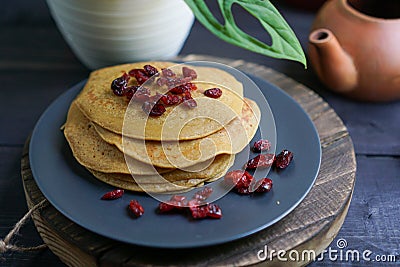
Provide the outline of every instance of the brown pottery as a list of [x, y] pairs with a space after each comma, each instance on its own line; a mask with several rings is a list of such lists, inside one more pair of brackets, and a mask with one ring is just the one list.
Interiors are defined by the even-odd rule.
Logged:
[[400, 100], [400, 0], [387, 0], [383, 1], [373, 0], [330, 0], [319, 11], [313, 24], [309, 39], [308, 53], [311, 63], [322, 82], [334, 91], [359, 100], [372, 101]]

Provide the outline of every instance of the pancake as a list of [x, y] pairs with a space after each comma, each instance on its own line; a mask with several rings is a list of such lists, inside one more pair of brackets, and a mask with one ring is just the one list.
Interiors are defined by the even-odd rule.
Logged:
[[140, 186], [133, 180], [131, 176], [126, 174], [108, 173], [99, 172], [94, 170], [88, 169], [95, 177], [101, 181], [116, 187], [132, 191], [138, 192], [161, 193], [178, 193], [188, 191], [192, 188], [204, 185], [203, 180], [201, 179], [195, 179], [187, 181], [177, 181], [173, 183], [146, 184], [141, 184]]
[[[221, 129], [241, 113], [243, 102], [243, 86], [233, 76], [224, 71], [215, 68], [197, 67], [190, 67], [196, 70], [198, 77], [194, 82], [199, 89], [191, 93], [198, 103], [197, 108], [189, 109], [181, 106], [167, 107], [167, 111], [161, 117], [149, 117], [142, 111], [141, 104], [133, 101], [129, 105], [129, 112], [126, 112], [129, 101], [124, 97], [115, 96], [110, 88], [111, 82], [123, 73], [135, 68], [141, 68], [146, 64], [150, 64], [160, 69], [176, 65], [170, 62], [143, 62], [132, 64], [128, 64], [105, 68], [92, 72], [84, 88], [75, 101], [79, 108], [89, 120], [112, 132], [132, 138], [150, 140], [190, 140], [204, 137]], [[203, 95], [203, 90], [218, 86], [223, 92], [222, 96], [217, 99], [208, 98]], [[129, 84], [135, 84], [135, 79], [132, 78]]]
[[[132, 175], [136, 182], [141, 183], [152, 183], [169, 182], [182, 181], [196, 179], [203, 179], [203, 181], [209, 180], [216, 177], [220, 177], [226, 173], [227, 171], [233, 164], [235, 156], [233, 155], [224, 154], [216, 156], [212, 163], [207, 166], [203, 169], [191, 172], [180, 170], [178, 169], [168, 173], [161, 174], [162, 178], [158, 175]], [[129, 178], [132, 179], [132, 177]]]
[[170, 142], [144, 141], [125, 137], [123, 138], [119, 135], [105, 129], [94, 123], [93, 126], [103, 140], [114, 145], [128, 156], [145, 163], [164, 168], [175, 168], [182, 169], [213, 158], [215, 155], [224, 154], [235, 154], [241, 151], [249, 142], [253, 137], [258, 127], [260, 116], [260, 111], [256, 103], [246, 98], [241, 117], [234, 120], [227, 125], [226, 128], [201, 139], [177, 142]]
[[67, 140], [75, 158], [82, 165], [88, 168], [106, 173], [111, 173], [115, 172], [128, 174], [133, 173], [139, 175], [150, 175], [158, 172], [161, 173], [172, 171], [173, 169], [154, 168], [153, 166], [144, 163], [133, 159], [130, 160], [130, 172], [126, 164], [124, 156], [115, 146], [107, 143], [99, 136], [90, 122], [80, 111], [73, 102], [69, 110], [66, 123], [65, 122], [64, 134]]
[[166, 174], [163, 174], [163, 178], [167, 180], [162, 180], [157, 176], [135, 176], [135, 180], [131, 175], [119, 173], [105, 173], [89, 169], [88, 169], [95, 177], [101, 181], [114, 186], [128, 190], [140, 192], [159, 193], [166, 193], [187, 191], [194, 187], [202, 186], [206, 182], [214, 181], [225, 175], [227, 171], [232, 165], [234, 161], [234, 156], [226, 155], [221, 155], [216, 158], [219, 162], [224, 161], [217, 158], [220, 157], [228, 157], [229, 159], [226, 164], [210, 165], [211, 167], [199, 172], [191, 173], [191, 174], [180, 170], [176, 170]]

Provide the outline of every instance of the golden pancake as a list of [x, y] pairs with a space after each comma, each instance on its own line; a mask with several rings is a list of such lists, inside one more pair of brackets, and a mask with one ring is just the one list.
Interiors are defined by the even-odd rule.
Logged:
[[260, 111], [256, 103], [250, 99], [245, 99], [246, 104], [243, 107], [242, 114], [240, 118], [235, 119], [227, 125], [224, 129], [203, 138], [199, 139], [177, 142], [144, 141], [125, 137], [123, 138], [119, 135], [105, 129], [94, 123], [93, 126], [100, 136], [107, 142], [116, 146], [127, 155], [139, 161], [156, 166], [166, 168], [174, 168], [183, 169], [201, 162], [211, 159], [216, 155], [223, 154], [234, 154], [240, 152], [249, 142], [253, 137], [256, 132], [259, 123], [260, 115]]
[[88, 169], [95, 177], [101, 181], [116, 187], [132, 191], [138, 192], [161, 193], [178, 193], [188, 191], [193, 188], [204, 185], [203, 179], [196, 179], [184, 181], [176, 181], [173, 183], [168, 183], [152, 184], [154, 183], [146, 184], [140, 184], [140, 186], [136, 183], [130, 175], [125, 174], [107, 173], [99, 172], [94, 170]]
[[[196, 70], [198, 77], [194, 82], [199, 88], [191, 93], [198, 104], [196, 108], [190, 109], [182, 105], [167, 107], [167, 111], [159, 117], [149, 117], [142, 109], [142, 104], [133, 101], [129, 102], [126, 97], [119, 97], [114, 95], [110, 87], [112, 81], [123, 73], [136, 68], [142, 68], [146, 64], [151, 64], [159, 69], [173, 66], [176, 63], [166, 62], [142, 62], [140, 63], [128, 64], [105, 68], [92, 72], [84, 88], [75, 101], [79, 108], [89, 120], [112, 132], [133, 138], [149, 140], [189, 140], [204, 137], [221, 129], [232, 120], [241, 113], [243, 102], [242, 98], [243, 94], [242, 84], [231, 75], [224, 71], [215, 68], [197, 67], [190, 67]], [[203, 95], [204, 90], [218, 86], [223, 92], [222, 96], [217, 99], [208, 98]], [[135, 79], [132, 78], [129, 84], [135, 85]], [[130, 109], [126, 112], [128, 105]]]
[[133, 179], [131, 175], [119, 173], [106, 173], [88, 169], [95, 177], [101, 181], [114, 186], [124, 189], [138, 192], [161, 193], [182, 192], [187, 191], [194, 187], [203, 186], [205, 181], [209, 182], [214, 181], [224, 176], [229, 168], [231, 167], [234, 161], [234, 156], [228, 155], [220, 155], [215, 159], [220, 162], [221, 162], [218, 157], [227, 157], [230, 159], [224, 164], [210, 165], [210, 167], [201, 171], [192, 173], [188, 173], [180, 170], [176, 170], [162, 175], [165, 180], [161, 180], [159, 176], [139, 176], [135, 175]]
[[116, 147], [105, 142], [96, 132], [90, 122], [80, 111], [73, 102], [69, 110], [64, 130], [64, 134], [69, 144], [74, 156], [81, 165], [91, 169], [107, 173], [118, 172], [128, 174], [132, 173], [140, 175], [149, 175], [157, 173], [163, 173], [174, 170], [170, 169], [155, 168], [152, 166], [133, 159], [130, 160], [130, 172], [126, 164], [124, 156]]

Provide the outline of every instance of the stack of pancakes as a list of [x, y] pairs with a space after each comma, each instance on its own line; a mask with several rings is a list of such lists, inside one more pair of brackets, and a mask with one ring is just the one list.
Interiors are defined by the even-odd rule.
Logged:
[[[71, 104], [64, 130], [64, 134], [77, 161], [91, 172], [95, 177], [104, 182], [123, 189], [156, 193], [164, 193], [188, 190], [223, 177], [234, 161], [234, 155], [242, 150], [254, 136], [258, 126], [260, 115], [259, 108], [254, 101], [243, 98], [243, 86], [233, 76], [219, 69], [189, 66], [197, 72], [197, 78], [192, 81], [198, 88], [191, 93], [198, 107], [189, 109], [183, 105], [169, 106], [164, 114], [158, 117], [149, 117], [142, 109], [142, 103], [130, 101], [125, 97], [116, 96], [110, 88], [111, 82], [125, 72], [150, 64], [158, 69], [170, 68], [179, 73], [175, 63], [167, 62], [143, 62], [105, 68], [92, 72], [83, 90]], [[204, 96], [204, 90], [219, 87], [223, 92], [221, 98], [213, 99]], [[128, 85], [135, 85], [136, 81], [133, 77]]]

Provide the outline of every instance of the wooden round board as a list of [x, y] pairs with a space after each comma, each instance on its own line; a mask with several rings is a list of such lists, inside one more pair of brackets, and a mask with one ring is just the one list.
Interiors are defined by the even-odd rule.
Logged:
[[[301, 255], [302, 250], [314, 250], [318, 256], [334, 239], [343, 223], [348, 210], [355, 182], [356, 163], [352, 141], [346, 128], [335, 112], [322, 99], [309, 89], [282, 74], [263, 66], [238, 60], [226, 59], [196, 55], [188, 55], [177, 59], [184, 61], [206, 60], [226, 64], [269, 81], [284, 90], [294, 98], [310, 116], [318, 131], [322, 148], [322, 160], [319, 174], [313, 187], [304, 200], [288, 215], [277, 223], [266, 229], [244, 238], [217, 246], [193, 249], [173, 250], [146, 248], [117, 242], [93, 233], [77, 225], [62, 215], [53, 207], [49, 204], [33, 213], [32, 217], [38, 231], [46, 244], [63, 262], [70, 266], [95, 266], [99, 265], [112, 266], [116, 265], [127, 266], [195, 265], [208, 266], [234, 265], [241, 266], [258, 264], [269, 265], [276, 265], [278, 260], [275, 252], [272, 259], [264, 261], [258, 257], [258, 252], [267, 246], [269, 251], [287, 250], [295, 250]], [[22, 177], [27, 203], [30, 208], [44, 199], [34, 180], [30, 169], [28, 145], [29, 139], [25, 146], [21, 164]], [[307, 261], [294, 261], [288, 266], [301, 266], [307, 264]]]

